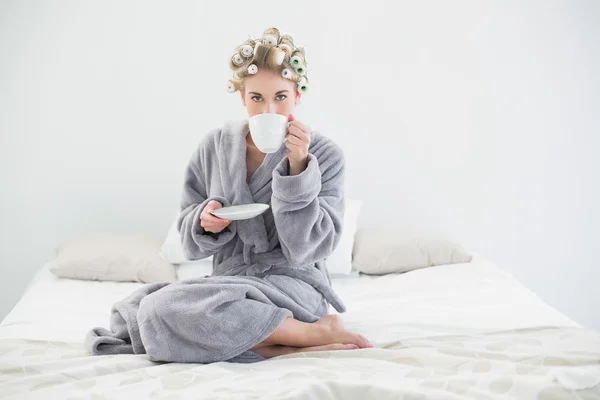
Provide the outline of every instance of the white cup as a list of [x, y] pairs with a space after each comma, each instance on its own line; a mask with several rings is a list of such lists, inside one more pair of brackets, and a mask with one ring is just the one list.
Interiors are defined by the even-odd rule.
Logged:
[[289, 125], [287, 116], [271, 113], [266, 113], [264, 114], [257, 114], [249, 119], [249, 128], [252, 139], [254, 143], [261, 152], [266, 153], [272, 153], [277, 152], [285, 141]]

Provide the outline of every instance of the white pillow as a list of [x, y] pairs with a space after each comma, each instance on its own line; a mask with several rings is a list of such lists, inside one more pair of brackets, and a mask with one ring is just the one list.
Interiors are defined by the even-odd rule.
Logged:
[[472, 258], [471, 254], [465, 251], [462, 247], [445, 236], [441, 234], [413, 235], [401, 234], [394, 230], [377, 228], [379, 229], [362, 229], [357, 234], [353, 254], [353, 267], [362, 273], [378, 275], [393, 273], [402, 273], [421, 268], [447, 264], [470, 262]]
[[[159, 256], [164, 260], [172, 264], [196, 263], [203, 260], [195, 261], [187, 260], [184, 255], [179, 232], [177, 228], [177, 224], [178, 214], [177, 214], [170, 227], [166, 238], [159, 250]], [[212, 255], [208, 259], [212, 260]]]
[[211, 276], [212, 272], [212, 264], [213, 262], [212, 257], [208, 258], [197, 261], [190, 263], [183, 263], [176, 265], [177, 280], [180, 281], [192, 278]]
[[63, 242], [56, 247], [56, 259], [51, 261], [50, 271], [59, 277], [72, 279], [129, 282], [173, 282], [177, 279], [174, 266], [159, 257], [157, 253], [161, 242], [159, 238], [138, 234], [94, 234], [92, 235], [82, 235]]
[[352, 270], [352, 256], [359, 215], [363, 202], [362, 200], [352, 199], [346, 197], [345, 205], [344, 222], [342, 233], [338, 245], [332, 254], [326, 260], [327, 269], [332, 277], [341, 276], [346, 276], [350, 274]]
[[[343, 231], [338, 245], [334, 251], [326, 261], [327, 268], [331, 276], [342, 275], [349, 275], [352, 269], [352, 254], [354, 243], [354, 238], [357, 228], [358, 219], [363, 200], [358, 200], [346, 198]], [[208, 260], [212, 266], [212, 257], [197, 261], [191, 261], [186, 259], [183, 253], [180, 236], [177, 226], [177, 215], [170, 228], [166, 238], [160, 249], [159, 254], [163, 259], [173, 264], [186, 264], [186, 269], [191, 270], [191, 265], [197, 263], [201, 263]], [[205, 273], [199, 269], [198, 274]]]

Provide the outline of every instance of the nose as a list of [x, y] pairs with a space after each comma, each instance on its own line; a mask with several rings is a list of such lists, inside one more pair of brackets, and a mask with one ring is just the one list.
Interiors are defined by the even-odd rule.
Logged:
[[265, 106], [264, 113], [275, 113], [276, 111], [275, 105], [273, 103], [269, 102], [267, 102]]

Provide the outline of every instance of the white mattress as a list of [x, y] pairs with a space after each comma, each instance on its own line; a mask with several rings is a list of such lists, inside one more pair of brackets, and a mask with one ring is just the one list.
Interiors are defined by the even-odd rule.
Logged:
[[364, 335], [376, 346], [372, 349], [290, 354], [254, 364], [215, 363], [208, 365], [151, 362], [145, 355], [89, 356], [81, 344], [89, 328], [100, 326], [109, 328], [110, 306], [143, 284], [69, 280], [55, 277], [45, 265], [33, 279], [22, 298], [0, 325], [0, 391], [2, 399], [55, 399], [74, 398], [107, 399], [158, 398], [181, 399], [285, 399], [302, 398], [323, 399], [444, 398], [563, 398], [576, 393], [576, 398], [600, 398], [600, 335], [581, 327], [543, 302], [514, 278], [478, 256], [470, 263], [433, 267], [399, 275], [334, 278], [333, 285], [349, 310], [341, 315], [347, 327]]
[[[376, 346], [407, 338], [436, 335], [459, 334], [545, 326], [578, 326], [575, 322], [546, 304], [509, 274], [503, 271], [487, 260], [475, 256], [471, 263], [438, 266], [395, 275], [333, 278], [333, 287], [347, 305], [347, 311], [341, 315], [347, 327], [364, 335]], [[89, 329], [98, 326], [109, 327], [110, 310], [113, 303], [125, 297], [143, 284], [61, 279], [52, 274], [47, 263], [35, 276], [19, 302], [0, 324], [0, 338], [17, 338], [64, 341], [81, 343]]]

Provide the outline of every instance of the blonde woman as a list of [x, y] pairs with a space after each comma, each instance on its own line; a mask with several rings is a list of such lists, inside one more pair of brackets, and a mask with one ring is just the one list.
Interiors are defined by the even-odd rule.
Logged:
[[[125, 300], [122, 307], [130, 307], [138, 318], [125, 321], [128, 333], [139, 329], [140, 352], [146, 352], [151, 359], [158, 361], [211, 363], [219, 361], [252, 362], [298, 351], [345, 350], [372, 347], [364, 336], [346, 330], [337, 315], [327, 315], [330, 304], [340, 313], [346, 308], [332, 289], [325, 262], [339, 242], [344, 212], [344, 161], [342, 151], [336, 144], [293, 117], [294, 109], [308, 88], [304, 49], [296, 45], [292, 37], [270, 27], [259, 39], [243, 41], [234, 51], [230, 63], [234, 75], [227, 85], [229, 92], [239, 92], [249, 117], [264, 113], [275, 113], [289, 117], [288, 139], [277, 152], [265, 154], [258, 150], [249, 133], [248, 120], [227, 122], [204, 137], [192, 156], [187, 168], [178, 223], [184, 251], [189, 260], [198, 260], [214, 255], [212, 276], [168, 284], [154, 284]], [[250, 219], [233, 221], [218, 218], [210, 213], [222, 207], [250, 203], [270, 204], [270, 208], [261, 215]], [[102, 353], [95, 338], [95, 354], [108, 354], [107, 346]], [[137, 337], [132, 336], [134, 350]]]

